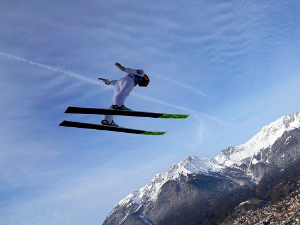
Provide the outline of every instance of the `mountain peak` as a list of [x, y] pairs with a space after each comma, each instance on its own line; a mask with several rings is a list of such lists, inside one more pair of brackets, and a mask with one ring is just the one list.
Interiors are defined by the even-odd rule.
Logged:
[[262, 128], [260, 132], [259, 132], [254, 136], [247, 142], [241, 145], [234, 147], [230, 147], [222, 151], [219, 155], [214, 158], [220, 164], [227, 166], [231, 166], [235, 164], [240, 165], [245, 158], [251, 157], [259, 152], [260, 150], [268, 148], [275, 143], [276, 140], [283, 135], [284, 132], [292, 130], [300, 127], [300, 112], [296, 112], [290, 115], [286, 115], [267, 125]]
[[187, 176], [189, 174], [197, 174], [199, 173], [206, 174], [210, 172], [214, 172], [219, 170], [223, 167], [220, 165], [219, 165], [215, 159], [207, 158], [201, 158], [194, 156], [189, 156], [186, 158], [178, 164], [177, 165], [177, 173]]
[[197, 174], [199, 173], [206, 174], [217, 171], [222, 168], [214, 159], [203, 158], [199, 158], [195, 156], [189, 156], [177, 164], [172, 165], [168, 172], [164, 173], [160, 173], [154, 176], [150, 183], [143, 187], [131, 193], [121, 201], [117, 204], [120, 205], [136, 204], [140, 205], [145, 202], [150, 200], [151, 201], [156, 200], [161, 188], [167, 181], [172, 180], [180, 181], [182, 175], [186, 177], [190, 174]]

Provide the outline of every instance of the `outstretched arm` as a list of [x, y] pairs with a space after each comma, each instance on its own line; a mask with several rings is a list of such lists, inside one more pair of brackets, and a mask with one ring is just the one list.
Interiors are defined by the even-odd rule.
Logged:
[[120, 70], [125, 71], [125, 67], [120, 64], [121, 63], [116, 62], [115, 64]]
[[114, 86], [117, 81], [118, 80], [110, 80], [103, 78], [97, 78], [102, 81], [107, 85], [113, 85]]
[[129, 74], [132, 74], [137, 75], [143, 77], [144, 75], [144, 71], [140, 69], [136, 69], [126, 68], [119, 63], [115, 63], [116, 66], [121, 70]]

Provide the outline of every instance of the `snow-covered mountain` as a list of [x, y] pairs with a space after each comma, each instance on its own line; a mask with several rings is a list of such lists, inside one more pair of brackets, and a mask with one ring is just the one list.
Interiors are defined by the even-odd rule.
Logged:
[[276, 140], [282, 136], [284, 132], [287, 132], [300, 127], [300, 112], [296, 112], [296, 113], [289, 115], [284, 116], [266, 126], [262, 128], [260, 132], [258, 133], [247, 142], [239, 146], [234, 147], [230, 147], [223, 151], [215, 158], [219, 164], [227, 166], [231, 166], [234, 164], [241, 165], [246, 158], [250, 158], [259, 153], [263, 149], [269, 148], [274, 144]]
[[[295, 158], [300, 157], [293, 147], [298, 146], [297, 135], [291, 132], [300, 128], [300, 111], [293, 114], [284, 116], [272, 123], [266, 126], [246, 143], [238, 146], [227, 148], [214, 158], [199, 158], [194, 156], [190, 156], [177, 164], [173, 164], [168, 172], [157, 174], [146, 186], [131, 193], [117, 204], [113, 211], [110, 213], [103, 225], [148, 224], [161, 224], [166, 223], [166, 218], [176, 218], [170, 215], [178, 209], [178, 214], [185, 212], [186, 208], [181, 208], [182, 204], [186, 207], [192, 203], [192, 211], [198, 208], [204, 212], [205, 211], [199, 203], [199, 201], [207, 202], [206, 204], [212, 213], [214, 205], [218, 202], [227, 202], [226, 197], [231, 196], [235, 196], [235, 193], [252, 193], [253, 185], [257, 184], [267, 171], [275, 166], [285, 165]], [[286, 145], [286, 153], [289, 157], [283, 160], [282, 149]], [[272, 167], [268, 166], [272, 163]], [[171, 219], [167, 221], [170, 223]]]
[[155, 201], [157, 198], [162, 186], [169, 180], [173, 180], [181, 182], [182, 177], [186, 177], [190, 174], [207, 174], [213, 172], [219, 171], [223, 167], [217, 163], [214, 159], [203, 158], [199, 158], [194, 156], [190, 156], [177, 164], [173, 164], [168, 172], [164, 173], [160, 173], [155, 176], [148, 185], [138, 190], [133, 192], [117, 204], [122, 205], [126, 204], [132, 200], [136, 203], [140, 204], [146, 201]]
[[[224, 167], [218, 164], [216, 160], [212, 159], [204, 158], [199, 158], [194, 156], [190, 156], [177, 164], [173, 164], [168, 172], [164, 173], [159, 173], [152, 179], [150, 183], [143, 187], [131, 193], [118, 203], [114, 210], [109, 214], [108, 218], [113, 215], [121, 209], [126, 213], [121, 214], [129, 215], [133, 212], [137, 211], [142, 207], [150, 203], [156, 201], [161, 191], [162, 186], [169, 181], [173, 180], [179, 183], [179, 184], [185, 182], [185, 178], [190, 174], [207, 174], [218, 171]], [[126, 218], [126, 215], [121, 221], [116, 224], [121, 224]], [[113, 223], [107, 223], [110, 224], [115, 224]]]

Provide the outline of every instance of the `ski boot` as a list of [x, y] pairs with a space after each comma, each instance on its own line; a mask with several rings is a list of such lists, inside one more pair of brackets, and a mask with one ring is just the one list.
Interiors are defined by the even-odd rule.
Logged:
[[106, 120], [102, 120], [101, 123], [101, 125], [105, 126], [109, 126], [119, 128], [121, 128], [121, 126], [120, 126], [113, 121], [109, 124], [110, 123]]
[[112, 105], [113, 109], [118, 110], [123, 110], [132, 111], [132, 110], [128, 108], [124, 105], [123, 105], [120, 107], [119, 107], [116, 105]]

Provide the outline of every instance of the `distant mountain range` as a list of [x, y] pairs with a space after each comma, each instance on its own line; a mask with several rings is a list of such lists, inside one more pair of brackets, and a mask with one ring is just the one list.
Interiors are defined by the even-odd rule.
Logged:
[[242, 203], [252, 201], [251, 207], [256, 209], [273, 202], [277, 202], [288, 196], [293, 190], [293, 183], [297, 182], [300, 176], [300, 111], [293, 114], [284, 116], [266, 126], [246, 143], [239, 146], [229, 147], [214, 158], [200, 158], [193, 156], [188, 157], [178, 164], [173, 164], [168, 172], [157, 174], [148, 185], [131, 193], [117, 204], [113, 210], [107, 217], [102, 225], [162, 225], [225, 224], [233, 224], [237, 208]]

